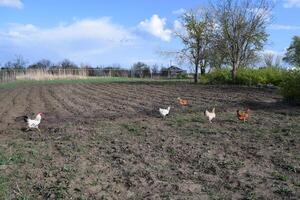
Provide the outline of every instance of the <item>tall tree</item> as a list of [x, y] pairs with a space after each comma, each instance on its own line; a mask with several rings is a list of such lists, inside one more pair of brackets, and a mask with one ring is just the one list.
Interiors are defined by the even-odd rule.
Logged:
[[159, 72], [159, 66], [157, 64], [153, 64], [155, 65], [152, 65], [151, 70], [152, 74], [158, 74]]
[[275, 55], [272, 53], [266, 53], [264, 54], [263, 55], [263, 60], [266, 67], [272, 67], [273, 66], [273, 62]]
[[27, 61], [25, 61], [23, 57], [20, 55], [16, 55], [15, 59], [11, 60], [13, 61], [9, 61], [5, 64], [5, 68], [11, 68], [21, 70], [19, 69], [24, 69], [26, 67]]
[[284, 61], [292, 65], [295, 65], [295, 67], [300, 67], [300, 36], [294, 36], [292, 41], [289, 47], [288, 48], [286, 53], [283, 59], [283, 61]]
[[50, 60], [44, 59], [41, 60], [36, 63], [34, 63], [28, 66], [29, 69], [47, 69], [51, 68], [52, 64], [53, 65]]
[[181, 25], [183, 29], [180, 31], [176, 31], [175, 35], [180, 38], [184, 45], [184, 47], [179, 53], [179, 57], [187, 60], [194, 65], [194, 82], [197, 83], [198, 81], [198, 68], [200, 67], [201, 74], [205, 74], [205, 69], [208, 63], [208, 59], [211, 42], [211, 38], [214, 26], [214, 24], [208, 10], [200, 9], [192, 10], [185, 13], [181, 16]]
[[150, 68], [146, 63], [140, 62], [136, 62], [138, 63], [134, 63], [131, 69], [131, 72], [132, 70], [134, 76], [136, 77], [143, 78], [146, 76], [150, 76], [151, 72], [150, 73]]
[[271, 52], [269, 53], [264, 53], [263, 56], [263, 61], [266, 67], [279, 67], [281, 66], [281, 62], [282, 58], [280, 55], [275, 55], [275, 54]]
[[64, 59], [59, 65], [60, 68], [65, 69], [77, 69], [78, 67], [76, 64], [71, 61], [67, 59]]
[[235, 82], [237, 74], [237, 69], [244, 64], [248, 63], [249, 59], [253, 59], [258, 51], [262, 50], [268, 36], [266, 32], [266, 27], [270, 20], [270, 14], [273, 7], [271, 1], [265, 0], [224, 0], [212, 5], [216, 22], [218, 26], [217, 33], [219, 38], [218, 42], [221, 42], [223, 54], [227, 56], [228, 60], [232, 66], [232, 78]]

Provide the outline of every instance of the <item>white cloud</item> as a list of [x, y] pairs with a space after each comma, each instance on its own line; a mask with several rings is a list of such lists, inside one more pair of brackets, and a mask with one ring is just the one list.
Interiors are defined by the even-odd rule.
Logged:
[[0, 6], [7, 7], [15, 8], [20, 9], [22, 9], [24, 5], [23, 4], [21, 0], [0, 0]]
[[181, 32], [184, 28], [181, 22], [177, 20], [175, 20], [174, 23], [173, 27], [174, 25], [174, 31], [179, 32]]
[[300, 8], [300, 0], [284, 0], [284, 2], [283, 6], [286, 8], [294, 8], [292, 7]]
[[285, 50], [281, 51], [277, 51], [269, 49], [265, 50], [262, 52], [265, 54], [272, 54], [276, 56], [283, 56], [283, 55], [285, 52]]
[[287, 25], [277, 24], [273, 24], [268, 27], [272, 30], [300, 30], [300, 26]]
[[[25, 58], [27, 52], [29, 55], [36, 54], [36, 56], [41, 58], [46, 54], [51, 54], [54, 59], [68, 58], [77, 61], [83, 62], [91, 58], [111, 51], [112, 49], [121, 48], [134, 45], [137, 38], [132, 31], [121, 26], [113, 23], [110, 18], [103, 17], [105, 18], [93, 19], [86, 19], [74, 21], [69, 24], [60, 25], [49, 28], [43, 28], [30, 24], [11, 24], [4, 30], [0, 30], [0, 52], [7, 52], [7, 46], [13, 54], [20, 53], [25, 53]], [[83, 55], [87, 57], [82, 57]]]
[[181, 8], [177, 10], [175, 10], [171, 13], [173, 14], [178, 15], [180, 15], [186, 12], [186, 10], [182, 8]]
[[143, 20], [145, 21], [140, 22], [139, 27], [143, 30], [159, 38], [164, 41], [170, 41], [171, 39], [172, 31], [169, 29], [165, 28], [166, 24], [166, 18], [161, 18], [157, 15], [155, 14], [150, 19]]

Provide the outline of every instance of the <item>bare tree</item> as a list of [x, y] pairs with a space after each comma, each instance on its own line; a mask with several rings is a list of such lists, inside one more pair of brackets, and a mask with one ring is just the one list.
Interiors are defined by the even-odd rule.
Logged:
[[277, 55], [273, 53], [267, 53], [263, 54], [263, 61], [265, 66], [268, 67], [279, 67], [281, 66], [281, 62], [282, 58], [280, 55]]
[[277, 55], [274, 62], [274, 66], [277, 67], [281, 67], [282, 56], [278, 55]]
[[14, 59], [12, 61], [8, 61], [5, 65], [5, 68], [10, 68], [20, 70], [25, 68], [27, 63], [23, 57], [24, 56], [18, 55], [16, 55]]
[[64, 59], [59, 65], [60, 68], [65, 69], [75, 69], [79, 67], [74, 63], [71, 61], [67, 59]]
[[275, 55], [272, 53], [266, 53], [264, 54], [263, 55], [263, 60], [266, 67], [270, 67], [273, 66], [273, 62]]
[[248, 60], [253, 58], [258, 51], [262, 49], [267, 39], [268, 35], [266, 32], [266, 27], [270, 19], [270, 14], [273, 7], [271, 1], [265, 0], [224, 0], [212, 5], [216, 22], [218, 26], [218, 30], [217, 31], [219, 39], [218, 41], [223, 44], [219, 45], [223, 47], [222, 51], [227, 57], [232, 67], [232, 78], [235, 82], [237, 74], [237, 69], [242, 65], [248, 62]]
[[211, 38], [214, 27], [214, 24], [208, 10], [200, 9], [192, 10], [185, 13], [181, 16], [181, 22], [183, 29], [182, 31], [176, 31], [175, 35], [180, 38], [184, 45], [184, 48], [179, 52], [177, 56], [181, 59], [187, 60], [194, 65], [194, 82], [197, 83], [198, 81], [198, 68], [200, 67], [201, 74], [205, 74], [205, 69], [208, 63], [208, 59], [211, 42]]
[[29, 69], [48, 69], [52, 67], [53, 65], [50, 60], [44, 59], [41, 60], [36, 63], [34, 63], [28, 66]]
[[159, 66], [157, 64], [153, 64], [155, 65], [152, 65], [151, 70], [152, 74], [156, 74], [155, 75], [159, 73]]
[[132, 72], [135, 77], [143, 78], [147, 76], [150, 76], [151, 72], [150, 71], [150, 67], [146, 64], [142, 62], [136, 62], [138, 63], [134, 63], [131, 69]]

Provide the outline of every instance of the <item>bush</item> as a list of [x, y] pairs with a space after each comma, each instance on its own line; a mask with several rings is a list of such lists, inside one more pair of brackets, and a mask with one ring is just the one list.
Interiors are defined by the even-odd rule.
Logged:
[[[272, 84], [278, 86], [281, 84], [285, 77], [287, 73], [287, 71], [286, 70], [274, 67], [266, 67], [264, 68], [256, 69], [246, 68], [242, 68], [238, 69], [237, 74], [236, 84], [245, 85], [270, 84]], [[231, 76], [231, 70], [229, 69], [217, 69], [219, 70], [215, 70], [210, 73], [206, 75], [204, 79], [209, 83], [214, 84], [232, 84], [233, 82]]]
[[281, 93], [286, 100], [295, 102], [296, 103], [300, 103], [300, 71], [290, 71], [286, 76], [284, 81], [281, 84]]
[[186, 73], [180, 73], [178, 74], [177, 74], [176, 78], [179, 79], [188, 79], [188, 74]]
[[231, 77], [231, 73], [229, 69], [217, 69], [205, 75], [200, 77], [202, 83], [219, 84], [228, 84], [232, 82]]

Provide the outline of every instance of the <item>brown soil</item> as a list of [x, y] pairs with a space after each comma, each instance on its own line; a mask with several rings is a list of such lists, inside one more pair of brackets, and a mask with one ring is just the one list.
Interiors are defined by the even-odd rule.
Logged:
[[[275, 90], [227, 86], [198, 86], [184, 83], [172, 84], [112, 83], [108, 84], [87, 84], [31, 86], [0, 90], [0, 199], [147, 199], [296, 199], [300, 197], [300, 108], [285, 104]], [[33, 116], [38, 112], [45, 112], [45, 117], [40, 126], [42, 133], [34, 131], [24, 132], [25, 123], [15, 120], [17, 116], [28, 115]], [[235, 115], [236, 109], [251, 108], [250, 120], [245, 123], [238, 121]], [[211, 125], [203, 115], [203, 110], [216, 108], [217, 117]], [[163, 120], [158, 113], [158, 107], [165, 107], [172, 106], [169, 116]], [[188, 99], [190, 105], [182, 108], [177, 101], [177, 97]]]

